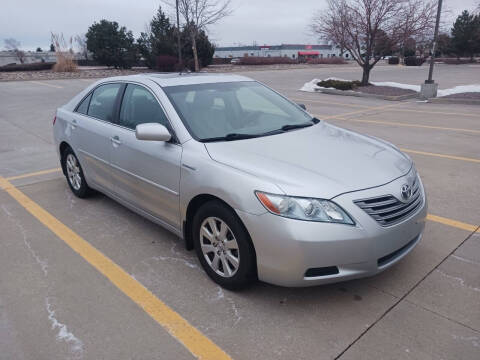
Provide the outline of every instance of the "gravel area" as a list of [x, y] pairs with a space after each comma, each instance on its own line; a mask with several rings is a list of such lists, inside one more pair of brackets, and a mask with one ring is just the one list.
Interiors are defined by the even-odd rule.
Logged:
[[389, 96], [398, 96], [410, 94], [416, 94], [416, 92], [412, 90], [399, 88], [395, 87], [385, 86], [379, 86], [369, 85], [367, 86], [359, 87], [355, 89], [355, 91], [364, 93], [380, 95]]
[[456, 99], [469, 99], [480, 100], [480, 92], [466, 92], [464, 93], [460, 93], [448, 95], [443, 97], [443, 98]]
[[49, 70], [45, 71], [34, 71], [12, 72], [0, 72], [0, 81], [14, 81], [43, 80], [69, 79], [86, 78], [102, 78], [114, 76], [138, 74], [139, 73], [152, 72], [152, 70], [145, 68], [139, 68], [127, 70], [99, 68], [92, 68], [88, 69], [81, 69], [76, 72], [54, 72]]

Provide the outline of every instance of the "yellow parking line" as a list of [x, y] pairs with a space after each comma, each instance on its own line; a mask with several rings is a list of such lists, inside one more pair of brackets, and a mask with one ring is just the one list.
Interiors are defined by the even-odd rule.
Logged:
[[8, 181], [10, 181], [24, 178], [36, 176], [41, 175], [48, 174], [61, 171], [61, 168], [54, 168], [52, 169], [44, 170], [35, 172], [27, 173], [19, 175], [8, 177], [5, 179]]
[[444, 224], [453, 227], [472, 232], [477, 230], [479, 226], [469, 224], [443, 217], [430, 214], [427, 215], [427, 220]]
[[127, 296], [132, 300], [181, 343], [196, 357], [200, 359], [210, 359], [214, 360], [231, 359], [226, 353], [176, 312], [159, 299], [118, 265], [36, 203], [4, 178], [0, 177], [0, 187], [4, 190], [39, 221], [56, 235], [94, 267]]
[[454, 113], [448, 112], [430, 111], [424, 110], [404, 109], [394, 109], [394, 111], [406, 112], [421, 113], [439, 115], [458, 116], [471, 117], [475, 118], [480, 119], [480, 116], [477, 114], [466, 113], [452, 112]]
[[340, 102], [326, 101], [310, 99], [304, 99], [292, 98], [288, 98], [291, 100], [301, 102], [308, 102], [324, 104], [329, 105], [338, 105], [347, 107], [364, 108], [370, 108], [370, 106], [357, 104], [342, 103]]
[[[480, 118], [479, 114], [468, 113], [454, 112], [444, 112], [436, 111], [420, 110], [400, 108], [396, 108], [391, 111], [402, 112], [410, 112], [417, 113], [438, 115], [455, 116], [471, 117], [476, 118]], [[306, 102], [319, 103], [329, 105], [329, 104], [333, 105], [337, 105], [347, 107], [355, 107], [359, 108], [372, 109], [372, 107], [364, 105], [357, 104], [341, 103], [342, 102], [325, 101], [313, 99], [309, 99], [289, 98], [290, 99], [297, 102]]]
[[465, 161], [469, 162], [480, 163], [480, 159], [470, 158], [451, 155], [435, 153], [426, 152], [408, 149], [402, 148], [399, 150], [409, 153], [417, 154], [421, 155], [437, 157], [450, 159], [455, 160]]
[[45, 86], [56, 88], [60, 88], [58, 89], [64, 88], [61, 86], [55, 85], [43, 82], [37, 81], [29, 81], [32, 83]]
[[345, 118], [341, 117], [337, 117], [336, 120], [342, 120], [356, 122], [369, 123], [387, 125], [401, 126], [408, 127], [425, 128], [430, 129], [434, 129], [450, 131], [454, 131], [467, 132], [476, 133], [480, 134], [480, 130], [467, 129], [461, 128], [457, 128], [443, 127], [426, 125], [412, 124], [396, 122], [371, 120], [355, 119]]
[[362, 113], [370, 111], [379, 110], [395, 107], [405, 104], [401, 102], [398, 102], [398, 103], [380, 106], [372, 106], [368, 107], [358, 110], [350, 112], [339, 114], [338, 115], [326, 116], [314, 115], [322, 119], [333, 119], [346, 116]]

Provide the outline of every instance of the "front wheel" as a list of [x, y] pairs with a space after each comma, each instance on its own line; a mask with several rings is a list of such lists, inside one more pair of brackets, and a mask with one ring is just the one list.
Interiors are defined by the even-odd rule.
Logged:
[[247, 286], [256, 278], [255, 265], [255, 253], [248, 234], [243, 225], [236, 215], [229, 207], [218, 201], [210, 201], [200, 207], [194, 217], [193, 224], [193, 229], [194, 243], [197, 255], [202, 266], [211, 279], [221, 286], [233, 290], [242, 288]]

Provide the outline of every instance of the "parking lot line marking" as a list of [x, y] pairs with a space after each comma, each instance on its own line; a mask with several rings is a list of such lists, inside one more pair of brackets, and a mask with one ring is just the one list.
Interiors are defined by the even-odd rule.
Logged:
[[35, 172], [27, 173], [19, 175], [9, 177], [5, 178], [8, 181], [10, 181], [25, 178], [41, 175], [48, 174], [61, 171], [61, 168], [52, 168], [54, 169], [49, 169]]
[[430, 111], [425, 110], [405, 109], [394, 109], [393, 111], [407, 112], [422, 113], [438, 115], [458, 116], [471, 117], [478, 118], [476, 119], [480, 118], [479, 114], [465, 113], [457, 113], [459, 112], [453, 113], [448, 112]]
[[398, 106], [399, 106], [405, 103], [398, 102], [398, 103], [380, 106], [371, 106], [358, 110], [350, 112], [339, 114], [337, 115], [325, 116], [319, 117], [322, 119], [333, 119], [346, 116], [353, 115], [370, 111], [381, 110]]
[[478, 226], [465, 223], [451, 219], [443, 217], [430, 214], [427, 215], [427, 220], [428, 220], [446, 225], [464, 230], [471, 232], [472, 232], [478, 229]]
[[182, 344], [197, 358], [214, 360], [231, 359], [226, 353], [176, 312], [159, 299], [118, 265], [35, 202], [4, 178], [0, 176], [0, 189], [4, 190], [41, 223], [56, 235], [95, 268], [128, 297], [132, 300]]
[[395, 122], [380, 121], [374, 120], [352, 119], [340, 117], [337, 117], [336, 120], [342, 120], [356, 122], [368, 123], [388, 125], [412, 127], [443, 130], [450, 131], [468, 132], [480, 134], [480, 130], [476, 130], [459, 128], [442, 127], [436, 126], [424, 125]]
[[444, 154], [435, 153], [427, 152], [420, 151], [403, 148], [400, 148], [400, 150], [409, 153], [417, 154], [421, 155], [437, 157], [450, 159], [454, 160], [465, 161], [469, 162], [480, 163], [480, 159], [470, 158]]
[[310, 99], [303, 99], [293, 98], [289, 98], [290, 100], [302, 102], [308, 102], [325, 104], [330, 105], [338, 105], [347, 107], [364, 108], [368, 108], [371, 106], [365, 105], [355, 104], [351, 104], [338, 102], [326, 101]]
[[[454, 113], [448, 112], [432, 111], [424, 110], [408, 109], [402, 108], [396, 108], [391, 111], [402, 112], [408, 112], [421, 113], [438, 115], [459, 116], [478, 118], [480, 118], [479, 114], [469, 113], [462, 113], [456, 112]], [[315, 102], [327, 104], [338, 105], [348, 107], [366, 108], [371, 108], [370, 106], [355, 104], [350, 104], [338, 102], [334, 102], [318, 100], [314, 99], [309, 99], [289, 98], [290, 100], [302, 102]]]
[[29, 81], [32, 83], [45, 86], [56, 88], [62, 89], [64, 87], [60, 86], [51, 84], [43, 82], [37, 81]]

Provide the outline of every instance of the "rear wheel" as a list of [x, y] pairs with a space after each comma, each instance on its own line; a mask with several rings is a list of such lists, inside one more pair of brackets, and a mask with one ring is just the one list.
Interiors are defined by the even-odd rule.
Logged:
[[234, 290], [247, 286], [256, 278], [255, 273], [255, 253], [248, 234], [243, 225], [234, 212], [228, 207], [219, 201], [210, 201], [201, 206], [194, 217], [193, 224], [193, 229], [194, 243], [197, 255], [205, 271], [212, 280], [223, 287]]
[[82, 198], [87, 197], [92, 191], [88, 186], [84, 176], [83, 171], [77, 157], [76, 156], [71, 148], [66, 148], [62, 155], [62, 165], [65, 170], [67, 181], [71, 190], [77, 197]]

